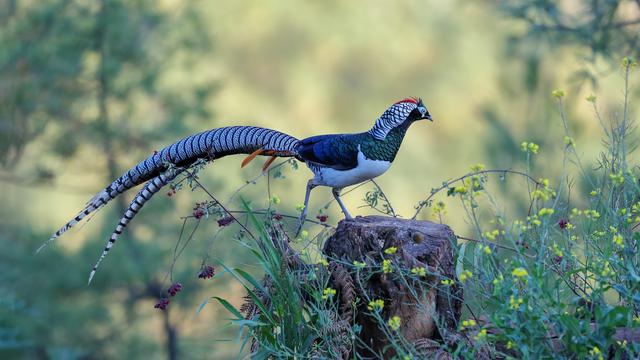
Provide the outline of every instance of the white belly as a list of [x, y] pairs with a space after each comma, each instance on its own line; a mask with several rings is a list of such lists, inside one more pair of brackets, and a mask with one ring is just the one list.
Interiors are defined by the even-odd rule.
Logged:
[[374, 178], [382, 174], [388, 170], [392, 162], [367, 159], [362, 152], [359, 151], [358, 156], [358, 164], [355, 168], [348, 170], [337, 170], [329, 168], [321, 168], [316, 174], [314, 181], [317, 185], [328, 186], [337, 188], [341, 188], [363, 182]]

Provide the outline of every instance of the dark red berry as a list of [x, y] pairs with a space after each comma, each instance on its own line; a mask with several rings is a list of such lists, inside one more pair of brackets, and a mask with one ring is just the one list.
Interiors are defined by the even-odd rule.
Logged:
[[170, 302], [171, 301], [167, 298], [161, 298], [158, 303], [155, 304], [154, 308], [162, 310], [166, 310]]
[[563, 218], [558, 221], [558, 225], [561, 229], [565, 229], [567, 226], [569, 222], [567, 219]]
[[320, 214], [321, 215], [317, 215], [316, 217], [320, 222], [325, 223], [328, 219], [328, 215]]
[[227, 226], [234, 221], [234, 218], [232, 216], [228, 216], [217, 220], [219, 226], [222, 227]]
[[206, 265], [208, 266], [203, 267], [198, 274], [198, 278], [205, 279], [211, 278], [214, 276], [215, 272], [214, 267], [210, 265]]
[[196, 208], [198, 209], [194, 209], [193, 214], [193, 215], [196, 219], [200, 219], [201, 218], [206, 214], [204, 210], [200, 208]]
[[274, 214], [273, 219], [279, 221], [281, 221], [283, 218], [284, 217], [280, 214]]
[[176, 294], [182, 290], [182, 286], [179, 282], [175, 282], [177, 283], [172, 284], [167, 291], [171, 296], [175, 296]]

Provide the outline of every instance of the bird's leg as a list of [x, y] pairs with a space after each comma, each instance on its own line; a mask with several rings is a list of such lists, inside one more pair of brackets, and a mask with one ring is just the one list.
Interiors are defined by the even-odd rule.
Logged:
[[334, 197], [340, 206], [344, 214], [346, 219], [353, 219], [346, 208], [340, 197], [340, 194], [341, 188], [332, 188], [332, 192], [334, 196]]
[[305, 198], [304, 203], [304, 207], [300, 216], [299, 221], [298, 227], [295, 234], [295, 237], [297, 237], [302, 229], [303, 226], [308, 212], [308, 206], [311, 190], [313, 190], [317, 185], [313, 183], [313, 179], [310, 179], [307, 184]]

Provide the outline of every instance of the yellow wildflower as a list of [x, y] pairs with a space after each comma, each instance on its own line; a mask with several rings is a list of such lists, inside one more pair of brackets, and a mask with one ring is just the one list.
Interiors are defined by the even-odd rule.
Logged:
[[559, 99], [565, 96], [565, 94], [564, 90], [558, 89], [552, 91], [552, 96]]
[[597, 190], [593, 190], [590, 192], [590, 196], [594, 197], [598, 195], [598, 191]]
[[608, 175], [612, 181], [615, 185], [621, 185], [624, 183], [625, 179], [622, 173], [622, 171], [617, 172], [619, 173], [613, 174], [614, 173]]
[[594, 346], [589, 352], [590, 355], [594, 358], [599, 360], [603, 360], [604, 358], [603, 354], [597, 346]]
[[624, 249], [624, 240], [620, 234], [616, 234], [614, 235], [613, 236], [613, 243], [617, 245], [619, 247], [623, 249]]
[[354, 261], [353, 264], [357, 269], [362, 269], [367, 265], [364, 262], [356, 261]]
[[552, 250], [557, 257], [563, 257], [563, 251], [559, 248], [557, 244], [554, 243], [552, 249]]
[[324, 258], [321, 258], [318, 262], [317, 264], [320, 265], [327, 266], [329, 265], [328, 261]]
[[485, 329], [481, 329], [475, 337], [475, 340], [478, 341], [482, 341], [486, 340], [487, 334], [487, 330]]
[[280, 204], [281, 200], [278, 196], [274, 194], [271, 199], [271, 202], [276, 205]]
[[548, 208], [543, 208], [539, 210], [538, 215], [541, 217], [548, 215], [552, 215], [555, 212], [554, 209]]
[[444, 286], [449, 286], [453, 284], [453, 280], [449, 279], [443, 279], [442, 281], [441, 279], [441, 284], [446, 285]]
[[597, 99], [595, 95], [592, 94], [588, 96], [584, 99], [589, 102], [594, 103], [596, 100]]
[[464, 270], [458, 277], [461, 282], [465, 282], [466, 280], [471, 278], [473, 277], [473, 273], [472, 272], [468, 270]]
[[527, 278], [529, 274], [528, 274], [527, 270], [521, 267], [517, 267], [519, 268], [515, 268], [512, 272], [512, 274], [514, 277], [522, 280]]
[[466, 194], [468, 190], [465, 186], [458, 186], [454, 188], [453, 192], [455, 193], [462, 194]]
[[469, 319], [467, 320], [463, 320], [461, 324], [460, 330], [464, 330], [466, 328], [473, 327], [477, 325], [476, 321], [473, 319]]
[[485, 245], [483, 249], [484, 253], [488, 255], [492, 254], [492, 252], [491, 248], [487, 245]]
[[423, 277], [426, 276], [426, 271], [424, 267], [415, 267], [411, 269], [411, 273], [415, 275]]
[[384, 253], [388, 255], [395, 254], [397, 251], [397, 247], [393, 246], [390, 247], [384, 250]]
[[381, 299], [376, 299], [378, 300], [373, 300], [368, 303], [367, 309], [371, 311], [378, 311], [383, 309], [384, 307], [384, 301]]
[[512, 295], [509, 300], [509, 308], [515, 310], [519, 309], [520, 305], [524, 304], [523, 303], [523, 299], [521, 298], [516, 298]]
[[305, 206], [303, 205], [305, 204], [298, 204], [296, 207], [296, 211], [300, 212], [303, 211]]
[[391, 261], [386, 259], [384, 261], [383, 259], [382, 269], [384, 273], [389, 273], [393, 271], [393, 270], [391, 266]]
[[572, 146], [575, 147], [575, 142], [573, 138], [568, 136], [564, 136], [563, 139], [564, 144], [568, 146]]
[[332, 288], [325, 288], [323, 291], [322, 299], [326, 300], [333, 297], [335, 294], [336, 296], [336, 290]]
[[391, 329], [395, 331], [396, 331], [400, 328], [401, 322], [401, 318], [398, 316], [396, 315], [394, 316], [388, 320], [388, 324]]
[[440, 214], [445, 215], [446, 213], [446, 206], [444, 202], [440, 201], [433, 206], [433, 210], [434, 214]]
[[485, 165], [481, 163], [478, 163], [471, 166], [471, 171], [476, 172], [477, 172], [481, 171], [485, 169]]
[[494, 286], [497, 286], [501, 284], [504, 279], [503, 275], [501, 273], [500, 275], [495, 278], [494, 278], [492, 282]]
[[507, 350], [508, 349], [512, 349], [514, 345], [514, 343], [513, 342], [509, 340], [506, 345]]

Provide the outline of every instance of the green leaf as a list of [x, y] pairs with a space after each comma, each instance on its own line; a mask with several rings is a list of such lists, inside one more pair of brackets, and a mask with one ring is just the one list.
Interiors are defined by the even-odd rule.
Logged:
[[235, 316], [237, 317], [237, 320], [244, 320], [244, 316], [232, 305], [226, 300], [222, 298], [213, 296], [215, 297], [212, 297], [217, 300], [219, 302], [230, 312]]

